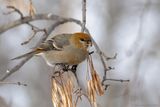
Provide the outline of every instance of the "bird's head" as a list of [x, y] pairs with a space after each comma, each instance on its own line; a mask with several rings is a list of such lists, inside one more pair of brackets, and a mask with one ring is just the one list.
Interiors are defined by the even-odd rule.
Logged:
[[72, 42], [74, 46], [75, 45], [77, 48], [86, 49], [90, 46], [92, 46], [92, 41], [90, 35], [86, 34], [87, 33], [77, 32], [79, 33], [74, 33], [71, 37], [71, 44]]

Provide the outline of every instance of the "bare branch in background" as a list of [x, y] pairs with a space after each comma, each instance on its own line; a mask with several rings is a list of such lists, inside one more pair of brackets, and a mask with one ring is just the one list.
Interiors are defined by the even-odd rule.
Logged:
[[81, 32], [84, 32], [85, 31], [86, 19], [86, 0], [82, 0], [82, 27]]
[[146, 13], [147, 13], [148, 10], [151, 4], [151, 1], [150, 0], [146, 0], [146, 1], [143, 7], [142, 6], [142, 10], [139, 17], [139, 26], [136, 39], [135, 40], [131, 46], [127, 51], [127, 53], [126, 51], [127, 56], [132, 56], [133, 54], [134, 53], [138, 51], [141, 46], [141, 44], [139, 43], [141, 43], [143, 39], [143, 35], [142, 30], [143, 32], [143, 28], [144, 20], [143, 22]]

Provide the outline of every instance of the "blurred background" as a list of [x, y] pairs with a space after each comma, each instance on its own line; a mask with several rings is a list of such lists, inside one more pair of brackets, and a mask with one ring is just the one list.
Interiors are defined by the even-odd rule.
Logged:
[[[98, 107], [160, 107], [160, 68], [160, 35], [160, 0], [91, 0], [87, 0], [87, 27], [95, 40], [98, 44], [103, 52], [108, 56], [114, 56], [115, 53], [118, 53], [117, 59], [107, 63], [116, 69], [107, 73], [108, 78], [121, 79], [129, 79], [131, 82], [125, 83], [106, 81], [106, 84], [111, 84], [104, 96], [98, 97]], [[15, 82], [19, 81], [28, 85], [28, 87], [12, 85], [0, 85], [0, 107], [52, 107], [51, 96], [50, 69], [46, 64], [42, 58], [37, 57], [33, 57], [18, 71], [5, 80]], [[36, 44], [40, 37], [40, 32], [28, 45], [21, 46], [21, 43], [28, 39], [31, 34], [31, 29], [28, 25], [23, 25], [9, 30], [1, 35], [0, 36], [0, 77], [3, 76], [7, 69], [11, 68], [19, 62], [17, 61], [11, 61], [10, 59], [29, 51]], [[52, 13], [66, 17], [72, 17], [81, 20], [81, 0], [32, 0], [37, 13]], [[15, 13], [8, 15], [3, 15], [3, 13], [10, 11], [5, 7], [8, 5], [13, 5], [22, 11], [26, 16], [28, 13], [28, 6], [29, 0], [0, 0], [0, 26], [1, 26], [14, 20], [19, 19], [19, 15]], [[74, 24], [70, 23], [59, 27], [52, 33], [55, 34], [71, 32], [80, 31], [80, 27]], [[79, 75], [79, 80], [82, 87], [85, 85], [83, 82], [86, 72], [86, 61], [79, 66], [77, 74]], [[93, 54], [95, 67], [99, 74], [103, 76], [103, 69], [98, 54]], [[40, 28], [45, 28], [52, 23], [48, 21], [38, 21], [33, 23]], [[89, 104], [83, 100], [79, 106], [89, 107]]]

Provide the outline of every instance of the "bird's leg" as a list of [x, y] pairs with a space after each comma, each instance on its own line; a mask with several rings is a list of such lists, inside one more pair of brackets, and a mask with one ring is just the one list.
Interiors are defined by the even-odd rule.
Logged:
[[69, 65], [65, 65], [63, 69], [65, 72], [68, 72], [69, 68]]
[[56, 63], [55, 65], [60, 67], [64, 72], [67, 72], [69, 69], [69, 65], [61, 63]]
[[79, 65], [74, 65], [71, 67], [71, 71], [75, 73], [77, 69], [77, 66]]
[[[68, 65], [61, 63], [56, 63], [54, 68], [53, 77], [52, 75], [53, 78], [58, 77], [64, 73], [69, 71], [69, 65]], [[57, 66], [57, 70], [56, 68]]]
[[78, 84], [79, 84], [78, 78], [76, 73], [77, 67], [79, 65], [72, 65], [72, 66], [65, 64], [61, 63], [57, 63], [56, 65], [60, 65], [60, 66], [63, 71], [63, 73], [66, 72], [71, 71], [74, 75], [76, 79]]
[[62, 63], [62, 68], [64, 72], [68, 72], [69, 68], [69, 65], [63, 64]]

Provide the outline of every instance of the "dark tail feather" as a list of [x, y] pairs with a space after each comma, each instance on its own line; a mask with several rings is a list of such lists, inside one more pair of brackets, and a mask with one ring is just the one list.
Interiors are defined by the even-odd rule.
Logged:
[[29, 52], [25, 54], [19, 56], [12, 59], [10, 60], [15, 60], [20, 59], [24, 57], [25, 57], [39, 53], [37, 50], [36, 50]]

